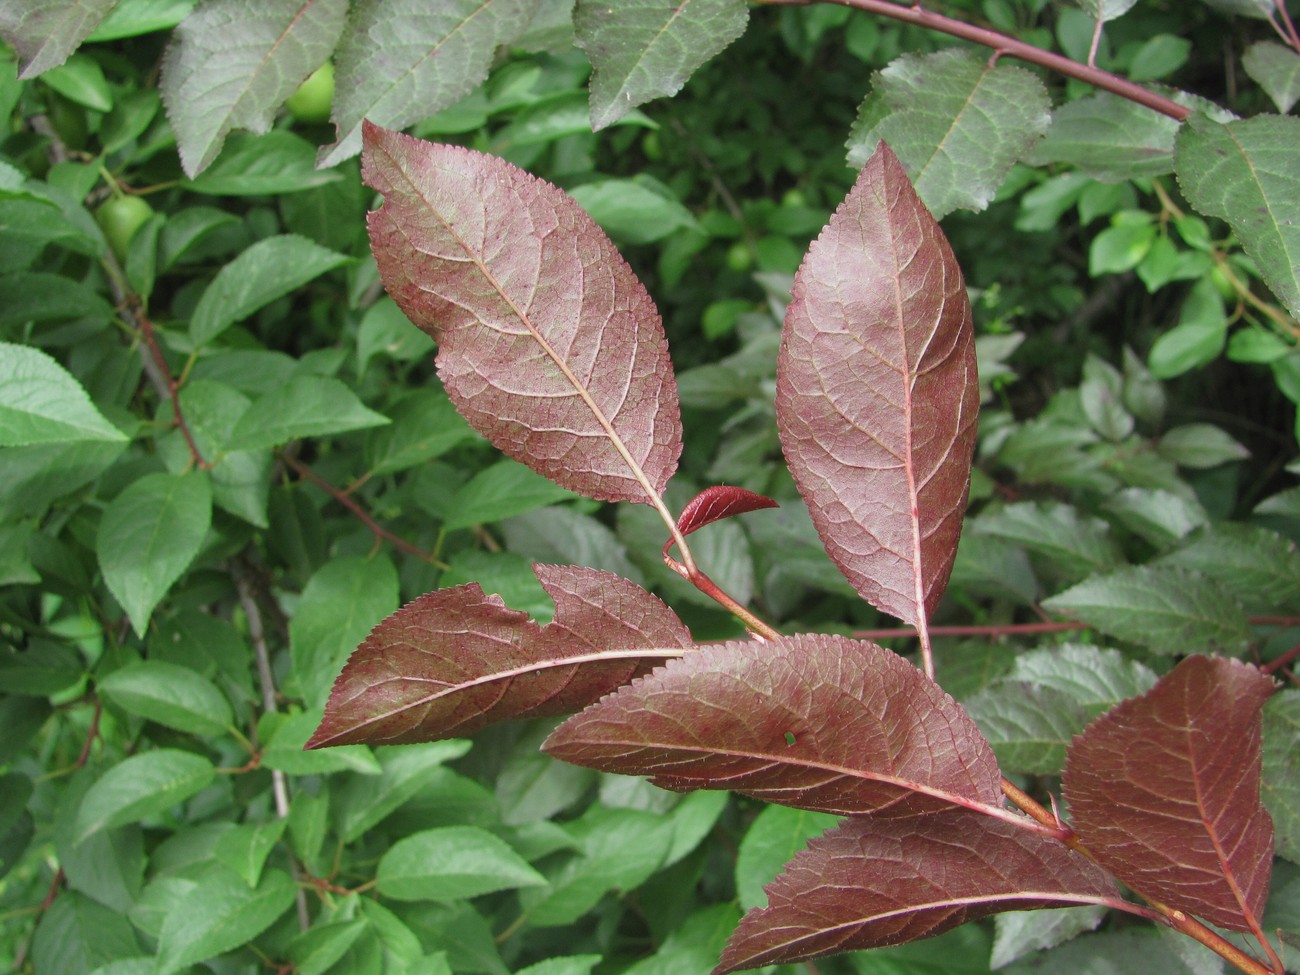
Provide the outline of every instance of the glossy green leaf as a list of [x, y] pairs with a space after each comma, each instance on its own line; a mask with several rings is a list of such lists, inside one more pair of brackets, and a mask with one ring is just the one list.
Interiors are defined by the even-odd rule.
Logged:
[[391, 298], [385, 297], [368, 308], [362, 318], [357, 334], [357, 372], [360, 377], [374, 356], [383, 356], [399, 361], [410, 361], [430, 355], [434, 349], [434, 344], [427, 334], [413, 326]]
[[82, 318], [106, 322], [110, 320], [112, 313], [111, 306], [101, 294], [82, 282], [48, 272], [17, 272], [0, 276], [0, 326], [25, 326], [30, 322], [47, 322]]
[[665, 188], [647, 180], [630, 179], [605, 179], [582, 184], [569, 193], [614, 240], [630, 244], [646, 244], [662, 239], [677, 231], [695, 225], [694, 216]]
[[1057, 775], [1063, 767], [1069, 742], [1086, 724], [1085, 712], [1060, 690], [1019, 681], [1003, 680], [968, 699], [963, 704], [989, 742], [1004, 773]]
[[1121, 701], [1146, 692], [1156, 682], [1156, 674], [1143, 664], [1128, 657], [1116, 650], [1077, 644], [1065, 644], [1049, 649], [1037, 650], [1018, 655], [1005, 679], [1059, 691], [1084, 711], [1089, 721]]
[[182, 22], [195, 6], [196, 0], [117, 0], [116, 5], [86, 40], [100, 42], [137, 36], [171, 28]]
[[299, 713], [282, 717], [265, 743], [260, 766], [297, 775], [319, 775], [341, 771], [352, 771], [369, 775], [380, 775], [382, 768], [369, 747], [362, 745], [337, 746], [326, 750], [305, 751], [303, 747], [318, 723], [316, 715], [310, 712]]
[[42, 76], [42, 82], [76, 104], [96, 112], [109, 112], [113, 106], [113, 94], [99, 62], [81, 54], [72, 54], [65, 63], [49, 70]]
[[1151, 373], [1158, 379], [1169, 379], [1211, 362], [1221, 354], [1226, 344], [1228, 321], [1222, 298], [1207, 277], [1194, 285], [1184, 302], [1178, 326], [1159, 336], [1150, 351], [1148, 362]]
[[937, 219], [958, 208], [980, 211], [986, 208], [1014, 163], [1027, 153], [1048, 129], [1050, 103], [1044, 84], [1028, 70], [1001, 62], [995, 64], [966, 51], [953, 49], [926, 55], [904, 55], [873, 76], [872, 93], [863, 104], [848, 141], [850, 166], [863, 166], [881, 139], [890, 145], [904, 165], [922, 200]]
[[37, 927], [31, 945], [31, 965], [35, 972], [90, 972], [119, 959], [131, 958], [140, 954], [137, 936], [130, 923], [124, 916], [75, 891], [65, 891], [53, 902]]
[[332, 794], [337, 811], [338, 833], [346, 844], [354, 842], [425, 788], [437, 775], [442, 764], [465, 755], [472, 747], [469, 741], [454, 739], [384, 750], [379, 757], [383, 769], [380, 776], [354, 776]]
[[1300, 100], [1300, 52], [1272, 41], [1259, 41], [1248, 48], [1242, 58], [1242, 64], [1248, 75], [1260, 85], [1273, 101], [1279, 112], [1285, 114]]
[[87, 791], [77, 811], [74, 827], [74, 841], [80, 841], [97, 831], [147, 819], [169, 809], [207, 787], [217, 772], [209, 759], [195, 753], [173, 749], [158, 749], [129, 757], [108, 770]]
[[231, 448], [244, 451], [281, 445], [291, 440], [332, 435], [384, 425], [390, 422], [388, 418], [366, 407], [354, 391], [339, 380], [324, 376], [300, 375], [252, 403], [231, 434]]
[[183, 184], [189, 189], [200, 194], [254, 196], [293, 193], [329, 184], [343, 178], [340, 170], [316, 169], [316, 153], [313, 144], [288, 130], [274, 129], [262, 135], [234, 132], [227, 137], [223, 151], [201, 174]]
[[1184, 545], [1160, 558], [1157, 564], [1187, 568], [1201, 572], [1229, 591], [1247, 607], [1264, 613], [1300, 608], [1300, 554], [1294, 541], [1264, 527], [1231, 522], [1221, 522], [1209, 526], [1190, 536]]
[[168, 662], [147, 660], [134, 663], [113, 672], [98, 682], [100, 692], [111, 702], [129, 712], [178, 730], [198, 735], [219, 735], [232, 725], [233, 715], [227, 699], [213, 683], [193, 669]]
[[1160, 454], [1180, 466], [1195, 469], [1213, 468], [1222, 464], [1245, 459], [1250, 456], [1250, 451], [1221, 428], [1207, 423], [1191, 423], [1174, 427], [1163, 434], [1156, 445]]
[[767, 904], [763, 887], [773, 879], [787, 862], [804, 847], [810, 838], [820, 835], [838, 823], [841, 818], [829, 814], [777, 805], [768, 805], [758, 816], [746, 831], [736, 858], [735, 881], [740, 904], [746, 910]]
[[107, 506], [100, 524], [97, 541], [98, 560], [108, 587], [127, 612], [137, 634], [144, 634], [152, 611], [199, 553], [211, 521], [212, 493], [209, 477], [200, 471], [178, 476], [162, 473], [147, 474], [127, 487]]
[[191, 318], [190, 333], [196, 344], [203, 345], [215, 339], [231, 325], [244, 319], [271, 302], [286, 295], [330, 270], [348, 262], [348, 257], [326, 249], [304, 238], [293, 235], [281, 235], [260, 240], [224, 266], [204, 292]]
[[127, 437], [103, 417], [79, 382], [48, 354], [31, 347], [0, 343], [0, 446], [74, 442], [86, 440], [125, 441]]
[[1144, 539], [1161, 551], [1166, 550], [1197, 528], [1209, 524], [1210, 516], [1195, 498], [1156, 488], [1125, 488], [1114, 494], [1102, 507], [1105, 513], [1135, 535]]
[[1198, 114], [1191, 117], [1179, 130], [1175, 153], [1175, 167], [1182, 192], [1200, 213], [1226, 220], [1258, 268], [1264, 281], [1293, 316], [1300, 316], [1300, 155], [1294, 151], [1300, 139], [1300, 118], [1264, 115], [1225, 124]]
[[19, 60], [20, 78], [32, 78], [63, 63], [77, 47], [97, 26], [118, 0], [27, 0], [21, 3], [6, 3], [0, 7], [0, 36], [13, 46]]
[[694, 71], [738, 38], [746, 27], [748, 12], [744, 0], [688, 0], [684, 3], [666, 4], [658, 0], [625, 0], [614, 5], [583, 0], [573, 16], [577, 45], [585, 50], [594, 67], [590, 99], [590, 125], [597, 131], [619, 120], [632, 109], [652, 99], [677, 93]]
[[546, 885], [546, 881], [503, 841], [485, 830], [469, 826], [452, 826], [413, 833], [395, 842], [377, 865], [376, 879], [380, 894], [399, 900], [449, 900], [472, 897], [498, 890]]
[[161, 90], [177, 140], [182, 165], [187, 175], [193, 178], [216, 159], [231, 128], [245, 128], [260, 136], [270, 129], [275, 110], [295, 91], [299, 84], [328, 58], [340, 36], [348, 10], [347, 0], [210, 0], [197, 8], [174, 32], [163, 63]]
[[458, 491], [453, 500], [444, 527], [448, 530], [497, 521], [563, 500], [575, 498], [573, 493], [559, 486], [516, 461], [504, 459], [479, 472]]
[[1287, 690], [1276, 695], [1265, 704], [1263, 711], [1263, 745], [1261, 797], [1273, 820], [1276, 853], [1294, 863], [1300, 863], [1300, 692]]
[[354, 6], [347, 31], [336, 53], [336, 91], [333, 115], [339, 141], [320, 149], [319, 164], [331, 166], [357, 154], [362, 148], [362, 120], [399, 130], [448, 106], [478, 86], [486, 76], [496, 49], [524, 30], [538, 8], [539, 0], [445, 0], [434, 5], [418, 0], [359, 0]]
[[1198, 572], [1171, 567], [1135, 566], [1092, 577], [1043, 603], [1044, 608], [1074, 617], [1110, 636], [1145, 646], [1158, 654], [1181, 654], [1217, 651], [1232, 654], [1241, 653], [1251, 641], [1250, 630], [1240, 604], [1224, 595], [1222, 588]]
[[279, 841], [288, 823], [288, 819], [280, 818], [261, 823], [246, 823], [234, 826], [223, 834], [214, 848], [216, 859], [236, 872], [251, 889], [257, 887], [267, 858]]

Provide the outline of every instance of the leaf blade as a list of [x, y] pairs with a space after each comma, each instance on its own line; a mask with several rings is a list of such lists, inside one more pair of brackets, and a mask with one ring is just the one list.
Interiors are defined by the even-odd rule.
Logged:
[[376, 873], [377, 887], [384, 896], [404, 901], [434, 900], [441, 901], [473, 897], [499, 890], [545, 885], [547, 881], [501, 839], [481, 828], [472, 826], [449, 826], [412, 833], [395, 842], [380, 860]]
[[213, 780], [216, 772], [211, 762], [203, 756], [175, 749], [157, 749], [127, 758], [100, 777], [85, 794], [77, 811], [73, 832], [77, 842], [100, 830], [139, 821], [162, 811], [202, 790]]
[[13, 46], [19, 61], [19, 80], [29, 79], [64, 63], [81, 42], [94, 30], [118, 0], [33, 0], [25, 4], [6, 4], [0, 11], [0, 35]]
[[8, 447], [47, 443], [63, 443], [89, 440], [122, 442], [129, 439], [100, 413], [81, 384], [53, 358], [38, 349], [7, 343], [0, 343], [0, 446]]

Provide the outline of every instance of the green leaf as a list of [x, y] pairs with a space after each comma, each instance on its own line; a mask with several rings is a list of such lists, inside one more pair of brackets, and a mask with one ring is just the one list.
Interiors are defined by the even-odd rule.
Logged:
[[1271, 698], [1263, 707], [1263, 748], [1261, 782], [1261, 798], [1273, 819], [1276, 853], [1294, 863], [1300, 863], [1300, 691], [1285, 690]]
[[204, 292], [191, 318], [190, 333], [195, 343], [201, 346], [210, 342], [232, 325], [244, 319], [271, 302], [286, 295], [330, 270], [348, 262], [348, 257], [326, 249], [305, 238], [294, 235], [281, 235], [260, 240], [224, 266]]
[[1151, 223], [1122, 223], [1103, 230], [1092, 242], [1089, 249], [1089, 275], [1094, 278], [1107, 274], [1123, 273], [1137, 266], [1148, 253], [1157, 236], [1157, 228]]
[[380, 757], [383, 770], [380, 776], [353, 776], [334, 793], [339, 835], [345, 843], [353, 843], [426, 787], [439, 773], [441, 764], [463, 756], [471, 749], [470, 741], [452, 739], [386, 750]]
[[444, 526], [447, 531], [479, 524], [490, 523], [577, 496], [523, 465], [513, 460], [504, 459], [479, 472], [457, 492], [452, 502]]
[[312, 706], [323, 705], [333, 681], [351, 653], [375, 624], [396, 610], [399, 602], [397, 573], [390, 559], [381, 554], [370, 560], [350, 555], [329, 561], [312, 576], [304, 589], [289, 627], [290, 647], [294, 670], [305, 701]]
[[65, 643], [34, 637], [21, 649], [7, 647], [0, 652], [0, 685], [7, 693], [45, 697], [52, 697], [72, 688], [82, 680], [85, 665], [77, 652]]
[[[367, 438], [365, 453], [371, 474], [392, 473], [421, 465], [446, 453], [460, 444], [479, 440], [479, 435], [471, 429], [442, 389], [423, 388], [412, 391], [387, 410], [392, 424], [377, 429]], [[424, 335], [407, 324], [408, 330], [417, 335]]]
[[63, 65], [51, 69], [43, 75], [42, 82], [76, 104], [97, 112], [109, 112], [113, 106], [113, 94], [98, 62], [82, 54], [72, 54]]
[[775, 878], [785, 864], [803, 849], [809, 839], [818, 836], [838, 823], [840, 818], [829, 814], [775, 805], [770, 805], [763, 809], [746, 831], [740, 845], [735, 864], [735, 883], [740, 904], [746, 910], [766, 905], [765, 885]]
[[272, 924], [293, 905], [297, 888], [291, 877], [282, 870], [267, 871], [256, 888], [251, 891], [242, 878], [227, 868], [214, 864], [190, 890], [170, 905], [158, 937], [156, 975], [171, 975], [196, 963], [223, 953], [249, 942]]
[[1069, 615], [1115, 638], [1142, 645], [1159, 654], [1181, 654], [1216, 651], [1231, 654], [1242, 653], [1250, 642], [1250, 631], [1244, 612], [1236, 601], [1226, 597], [1221, 587], [1201, 574], [1190, 570], [1160, 566], [1129, 567], [1090, 578], [1043, 603], [1044, 608]]
[[1159, 379], [1169, 379], [1211, 362], [1221, 354], [1226, 342], [1228, 320], [1222, 300], [1210, 279], [1206, 278], [1194, 284], [1183, 305], [1178, 326], [1158, 337], [1150, 352], [1148, 362], [1151, 373]]
[[141, 953], [134, 929], [124, 916], [75, 891], [65, 891], [58, 896], [41, 919], [31, 943], [31, 964], [33, 972], [72, 973], [90, 972], [119, 959], [131, 958]]
[[1059, 774], [1065, 763], [1066, 749], [1072, 737], [1084, 728], [1086, 719], [1082, 708], [1074, 704], [1067, 695], [1053, 688], [1004, 679], [969, 699], [963, 704], [992, 746], [1000, 767], [1007, 772], [1048, 775]]
[[1092, 17], [1095, 21], [1107, 22], [1123, 15], [1135, 4], [1137, 0], [1075, 0], [1077, 6]]
[[1160, 489], [1150, 488], [1127, 488], [1116, 493], [1103, 505], [1103, 510], [1130, 531], [1163, 552], [1195, 529], [1209, 523], [1209, 515], [1197, 500]]
[[316, 150], [311, 143], [289, 131], [276, 129], [261, 135], [234, 132], [226, 140], [224, 150], [210, 166], [196, 178], [182, 184], [187, 188], [200, 194], [242, 196], [275, 195], [303, 191], [328, 184], [344, 178], [339, 170], [316, 169]]
[[182, 22], [195, 5], [196, 0], [117, 0], [116, 5], [87, 39], [93, 43], [138, 36], [169, 29]]
[[452, 826], [416, 832], [397, 841], [380, 860], [376, 874], [377, 887], [381, 895], [399, 900], [433, 900], [442, 901], [473, 897], [499, 890], [545, 885], [546, 881], [502, 840], [485, 830], [470, 826]]
[[174, 33], [163, 62], [161, 89], [176, 136], [183, 169], [192, 179], [218, 156], [226, 136], [234, 128], [244, 128], [260, 135], [270, 130], [275, 110], [329, 57], [342, 32], [348, 9], [347, 0], [208, 0], [184, 20]]
[[1300, 98], [1300, 52], [1272, 41], [1259, 41], [1248, 48], [1242, 59], [1242, 64], [1248, 75], [1260, 85], [1273, 101], [1280, 113], [1287, 114]]
[[199, 735], [221, 735], [231, 726], [233, 719], [231, 707], [223, 694], [213, 683], [194, 670], [177, 664], [149, 660], [135, 663], [113, 672], [99, 681], [99, 691], [112, 703], [131, 713], [181, 731]]
[[13, 46], [19, 61], [20, 79], [33, 78], [65, 62], [69, 56], [97, 26], [118, 0], [28, 0], [22, 3], [0, 5], [0, 36]]
[[77, 812], [74, 827], [74, 842], [80, 842], [96, 831], [147, 819], [167, 810], [204, 789], [213, 781], [216, 771], [211, 762], [203, 756], [175, 749], [158, 749], [129, 757], [109, 769], [86, 793]]
[[100, 523], [97, 542], [98, 560], [107, 586], [128, 613], [137, 635], [144, 635], [152, 611], [199, 553], [211, 521], [212, 492], [209, 477], [200, 471], [179, 476], [163, 473], [148, 474], [128, 486], [107, 507]]
[[1132, 660], [1116, 650], [1087, 645], [1066, 644], [1049, 649], [1032, 651], [1018, 656], [1004, 679], [1059, 691], [1082, 710], [1089, 721], [1125, 699], [1143, 694], [1155, 684], [1157, 675], [1142, 663]]
[[428, 356], [436, 348], [429, 335], [413, 325], [391, 298], [385, 297], [369, 307], [363, 316], [357, 334], [357, 376], [361, 377], [372, 358], [377, 355], [383, 355], [398, 361], [411, 361]]
[[629, 244], [642, 244], [654, 242], [684, 228], [694, 227], [694, 216], [664, 188], [644, 177], [631, 179], [608, 179], [598, 180], [573, 188], [570, 194], [614, 240]]
[[320, 775], [338, 771], [354, 771], [362, 774], [379, 775], [383, 769], [368, 746], [361, 745], [347, 745], [309, 751], [305, 751], [303, 747], [319, 723], [318, 717], [312, 712], [300, 712], [283, 718], [265, 743], [260, 766], [296, 775]]
[[338, 141], [319, 150], [319, 165], [332, 166], [360, 152], [362, 120], [400, 130], [449, 106], [479, 86], [486, 77], [496, 49], [524, 31], [537, 10], [540, 0], [443, 0], [435, 5], [419, 0], [358, 0], [352, 11], [348, 29], [336, 53], [336, 89], [333, 118], [338, 132]]
[[990, 970], [996, 970], [1036, 951], [1053, 948], [1082, 933], [1096, 929], [1108, 911], [1101, 905], [1029, 911], [1010, 911], [994, 916], [995, 940], [989, 963]]
[[1175, 166], [1180, 187], [1198, 212], [1226, 220], [1257, 267], [1265, 282], [1294, 317], [1300, 317], [1300, 155], [1294, 151], [1300, 140], [1300, 118], [1264, 115], [1225, 124], [1198, 114], [1188, 119], [1179, 130], [1175, 151]]
[[1113, 568], [1123, 564], [1123, 555], [1111, 536], [1109, 527], [1103, 520], [1082, 515], [1072, 506], [1057, 502], [1017, 502], [995, 511], [982, 513], [970, 521], [969, 532], [1016, 543], [1038, 558], [1055, 573], [1066, 579], [1078, 579], [1095, 572]]
[[1156, 564], [1196, 570], [1208, 576], [1248, 607], [1263, 612], [1291, 611], [1300, 607], [1300, 556], [1295, 542], [1264, 527], [1221, 521], [1194, 533], [1182, 547], [1161, 557]]
[[297, 975], [324, 975], [340, 960], [368, 927], [367, 921], [359, 917], [351, 920], [315, 924], [299, 934], [290, 944], [287, 950]]
[[44, 272], [19, 272], [0, 276], [0, 326], [23, 326], [30, 322], [48, 322], [69, 319], [85, 319], [105, 323], [111, 320], [112, 308], [102, 295], [84, 283], [68, 277]]
[[218, 861], [235, 871], [251, 889], [257, 887], [267, 858], [280, 839], [288, 823], [287, 817], [261, 823], [248, 823], [237, 825], [223, 833], [214, 848], [214, 855]]
[[1043, 83], [1028, 70], [1003, 63], [993, 64], [966, 51], [952, 49], [925, 55], [904, 55], [873, 76], [872, 91], [861, 107], [848, 140], [850, 166], [861, 167], [883, 139], [898, 155], [926, 206], [938, 219], [960, 207], [977, 212], [985, 209], [1012, 166], [1045, 134], [1050, 120], [1050, 101]]
[[388, 424], [388, 418], [367, 408], [350, 388], [339, 380], [324, 376], [300, 375], [254, 401], [231, 433], [231, 446], [241, 451], [281, 445], [291, 440], [331, 435]]
[[590, 99], [590, 125], [597, 131], [619, 120], [630, 110], [654, 98], [676, 94], [697, 69], [739, 37], [745, 30], [748, 14], [744, 0], [688, 0], [684, 3], [666, 4], [658, 0], [623, 0], [616, 4], [580, 2], [573, 18], [576, 44], [586, 51], [594, 68]]
[[0, 342], [0, 446], [10, 446], [92, 440], [105, 441], [125, 441], [127, 437], [103, 417], [79, 382], [50, 356], [38, 349]]
[[1161, 437], [1157, 444], [1157, 449], [1160, 454], [1179, 466], [1195, 469], [1205, 469], [1248, 458], [1251, 452], [1219, 427], [1206, 423], [1191, 423], [1172, 428]]

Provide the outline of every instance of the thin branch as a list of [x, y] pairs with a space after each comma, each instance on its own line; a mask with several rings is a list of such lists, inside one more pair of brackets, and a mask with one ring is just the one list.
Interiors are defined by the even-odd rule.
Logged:
[[[1067, 620], [1036, 623], [934, 626], [929, 627], [929, 633], [934, 636], [980, 637], [1019, 636], [1082, 630], [1093, 628], [1082, 621]], [[915, 639], [919, 635], [916, 627], [897, 627], [852, 631], [853, 638], [870, 640]], [[1300, 617], [1279, 615], [1248, 616], [1248, 623], [1253, 626], [1289, 626], [1300, 625]], [[1269, 665], [1275, 668], [1282, 665], [1276, 661]]]
[[[1010, 56], [1076, 79], [1144, 106], [1181, 122], [1190, 116], [1192, 111], [1174, 101], [1118, 76], [990, 30], [972, 25], [926, 10], [919, 6], [905, 6], [885, 0], [820, 0], [840, 4], [943, 33], [991, 48], [1000, 56]], [[765, 5], [808, 5], [815, 0], [757, 0]]]

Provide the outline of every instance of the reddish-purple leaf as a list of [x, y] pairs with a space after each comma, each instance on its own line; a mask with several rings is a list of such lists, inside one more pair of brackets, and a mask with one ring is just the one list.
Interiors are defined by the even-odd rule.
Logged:
[[779, 506], [775, 500], [738, 487], [722, 485], [706, 488], [688, 503], [682, 511], [677, 521], [677, 525], [683, 536], [688, 535], [713, 522], [752, 511]]
[[966, 502], [979, 401], [971, 313], [962, 275], [943, 233], [919, 199], [894, 153], [882, 142], [808, 254], [796, 276], [778, 360], [777, 415], [784, 454], [829, 555], [861, 595], [878, 608], [916, 626], [927, 618], [941, 597], [951, 571]]
[[515, 718], [564, 714], [576, 711], [667, 659], [693, 647], [688, 630], [660, 600], [623, 578], [596, 569], [534, 565], [534, 572], [557, 606], [553, 622], [542, 627], [474, 583], [432, 592], [408, 604], [378, 625], [352, 655], [333, 688], [321, 724], [307, 744], [307, 748], [356, 743], [383, 744], [411, 743], [462, 735], [492, 723]]
[[676, 384], [660, 316], [645, 290], [602, 229], [564, 192], [500, 159], [456, 146], [435, 145], [366, 123], [364, 130], [363, 178], [384, 195], [384, 204], [367, 217], [372, 246], [385, 287], [409, 318], [439, 341], [437, 369], [449, 396], [471, 425], [502, 451], [560, 485], [593, 498], [645, 502], [661, 492], [675, 469], [682, 442]]
[[1273, 823], [1260, 801], [1261, 743], [1261, 707], [1273, 690], [1272, 680], [1253, 667], [1229, 659], [1195, 655], [1185, 659], [1144, 696], [1123, 701], [1090, 725], [1069, 747], [1063, 785], [1074, 829], [1096, 861], [1139, 894], [1232, 930], [1248, 930], [1247, 917], [1260, 918], [1267, 893], [1273, 854]]
[[919, 817], [853, 817], [808, 846], [788, 864], [784, 873], [765, 888], [769, 906], [748, 911], [732, 936], [714, 975], [777, 963], [794, 962], [841, 952], [898, 944], [938, 934], [963, 923], [1004, 911], [1036, 909], [1102, 902], [1118, 896], [1110, 880], [1099, 868], [1054, 840], [968, 810], [952, 810]]
[[607, 771], [650, 776], [655, 785], [680, 791], [702, 788], [728, 789], [781, 804], [837, 814], [865, 813], [901, 806], [909, 810], [1001, 806], [1000, 775], [991, 748], [962, 707], [906, 660], [873, 644], [833, 635], [798, 635], [765, 642], [739, 641], [703, 648], [627, 686], [565, 722], [549, 738], [542, 749], [563, 760]]

